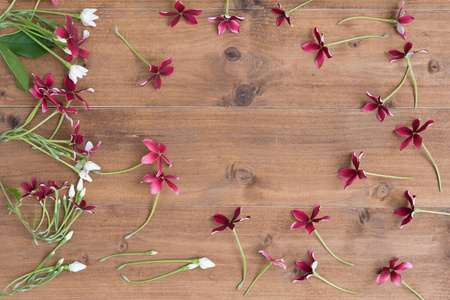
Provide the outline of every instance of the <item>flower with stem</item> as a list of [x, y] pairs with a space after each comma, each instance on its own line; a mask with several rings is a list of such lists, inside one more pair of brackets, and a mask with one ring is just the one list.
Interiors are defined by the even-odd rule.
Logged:
[[212, 17], [208, 18], [209, 23], [210, 22], [215, 22], [220, 21], [219, 25], [218, 26], [218, 34], [221, 35], [224, 33], [227, 27], [229, 28], [231, 32], [238, 34], [240, 31], [240, 25], [236, 22], [239, 21], [244, 21], [245, 18], [232, 15], [229, 14], [229, 0], [227, 0], [226, 5], [226, 11], [224, 15], [221, 15], [216, 17]]
[[402, 4], [402, 5], [397, 14], [397, 17], [393, 19], [387, 19], [377, 18], [364, 16], [360, 16], [350, 17], [342, 20], [337, 24], [341, 24], [349, 20], [360, 19], [364, 19], [380, 21], [396, 24], [397, 31], [402, 35], [405, 40], [407, 40], [408, 36], [403, 26], [403, 24], [407, 24], [413, 21], [415, 19], [411, 16], [405, 14], [407, 13], [403, 10], [404, 6], [404, 0]]
[[385, 38], [389, 36], [388, 34], [381, 36], [375, 36], [371, 35], [367, 36], [361, 36], [347, 39], [340, 41], [335, 42], [326, 44], [324, 42], [324, 34], [319, 33], [316, 26], [314, 29], [314, 34], [317, 40], [317, 43], [307, 43], [302, 45], [302, 50], [309, 52], [317, 52], [315, 60], [315, 65], [319, 68], [323, 65], [326, 55], [328, 58], [332, 58], [328, 48], [331, 46], [359, 39], [366, 38]]
[[403, 141], [400, 145], [400, 151], [402, 151], [413, 142], [417, 149], [424, 149], [429, 157], [435, 169], [438, 181], [439, 191], [442, 191], [441, 179], [439, 170], [433, 158], [428, 150], [425, 146], [421, 137], [420, 133], [427, 129], [427, 127], [434, 124], [434, 121], [432, 120], [427, 121], [424, 125], [419, 128], [420, 124], [420, 119], [415, 119], [412, 123], [412, 129], [405, 126], [399, 126], [394, 130], [399, 136], [407, 137], [407, 139]]
[[259, 250], [261, 251], [257, 251], [260, 253], [269, 260], [269, 261], [267, 265], [257, 276], [252, 282], [246, 291], [244, 295], [247, 295], [251, 288], [255, 283], [265, 272], [272, 264], [282, 267], [284, 269], [286, 269], [286, 267], [283, 259], [273, 259], [263, 250]]
[[183, 5], [181, 1], [178, 0], [174, 5], [175, 10], [177, 11], [165, 12], [161, 11], [158, 13], [162, 16], [176, 16], [171, 20], [170, 25], [171, 28], [175, 26], [179, 21], [182, 16], [188, 23], [192, 25], [196, 25], [198, 23], [195, 17], [201, 14], [203, 10], [188, 9]]
[[393, 116], [385, 105], [386, 98], [383, 102], [380, 96], [376, 97], [372, 96], [368, 91], [366, 91], [366, 95], [373, 101], [366, 104], [362, 109], [363, 112], [368, 112], [377, 109], [377, 114], [378, 118], [382, 123], [384, 120], [386, 115], [391, 116]]
[[153, 164], [157, 159], [158, 161], [158, 171], [157, 176], [159, 176], [162, 172], [162, 160], [164, 160], [171, 168], [171, 163], [169, 159], [163, 154], [167, 151], [167, 147], [161, 143], [158, 143], [158, 145], [150, 139], [144, 139], [143, 142], [151, 152], [148, 154], [142, 157], [141, 162], [141, 164]]
[[361, 158], [364, 153], [362, 150], [357, 158], [355, 153], [352, 154], [352, 163], [355, 169], [351, 168], [346, 168], [339, 171], [339, 177], [343, 178], [348, 179], [345, 183], [344, 186], [344, 190], [345, 190], [352, 184], [356, 182], [357, 178], [361, 179], [367, 179], [367, 175], [381, 177], [397, 179], [413, 179], [413, 177], [400, 177], [396, 176], [384, 175], [373, 173], [366, 172], [359, 168]]
[[320, 212], [321, 205], [316, 205], [313, 210], [309, 218], [306, 213], [299, 209], [295, 209], [292, 211], [294, 216], [299, 222], [294, 222], [291, 226], [291, 230], [294, 229], [305, 228], [309, 236], [313, 231], [324, 247], [334, 258], [343, 263], [348, 265], [353, 266], [353, 264], [343, 260], [336, 256], [327, 246], [321, 237], [318, 233], [313, 223], [318, 223], [322, 221], [330, 221], [330, 216], [325, 216], [321, 218], [317, 218]]
[[306, 274], [295, 278], [293, 282], [302, 281], [309, 279], [310, 277], [314, 277], [319, 279], [330, 285], [335, 288], [341, 291], [353, 294], [361, 294], [364, 292], [356, 292], [344, 289], [330, 282], [319, 275], [315, 270], [317, 268], [318, 264], [318, 263], [314, 256], [314, 251], [310, 251], [309, 255], [310, 257], [310, 263], [309, 263], [305, 261], [298, 261], [298, 260], [295, 262], [298, 268], [304, 272], [306, 272]]
[[242, 207], [237, 207], [231, 220], [231, 222], [228, 218], [221, 214], [217, 214], [213, 216], [213, 220], [221, 226], [213, 229], [211, 234], [228, 229], [232, 230], [234, 234], [242, 256], [243, 262], [243, 279], [237, 287], [238, 291], [241, 288], [245, 280], [246, 274], [246, 263], [245, 256], [238, 237], [236, 231], [236, 225], [234, 224], [250, 218], [250, 216], [238, 219], [242, 209]]
[[30, 13], [30, 15], [34, 15], [35, 13], [39, 13], [57, 15], [66, 16], [66, 15], [72, 18], [75, 18], [80, 20], [83, 26], [87, 26], [96, 27], [96, 23], [92, 21], [99, 19], [98, 15], [93, 14], [98, 10], [96, 9], [83, 9], [82, 13], [76, 14], [78, 13], [71, 14], [55, 11], [51, 11], [32, 9], [34, 10], [13, 10], [10, 12], [15, 13]]
[[423, 298], [419, 294], [403, 281], [401, 276], [398, 272], [406, 269], [410, 269], [413, 267], [411, 263], [407, 262], [404, 262], [400, 264], [397, 264], [399, 260], [398, 258], [394, 258], [389, 261], [389, 267], [383, 267], [382, 270], [378, 276], [376, 281], [377, 285], [381, 285], [390, 279], [395, 284], [400, 287], [403, 284], [418, 297], [423, 300]]
[[272, 9], [272, 13], [279, 15], [280, 15], [277, 20], [276, 24], [277, 26], [281, 26], [285, 20], [286, 20], [288, 24], [292, 27], [294, 27], [293, 26], [290, 19], [290, 13], [309, 3], [313, 1], [314, 0], [309, 0], [289, 10], [285, 10], [282, 8], [280, 3], [278, 3], [278, 8], [274, 8]]

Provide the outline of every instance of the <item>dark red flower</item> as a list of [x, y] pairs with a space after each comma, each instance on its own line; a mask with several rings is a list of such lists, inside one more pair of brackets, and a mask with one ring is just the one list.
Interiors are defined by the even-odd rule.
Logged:
[[84, 138], [82, 135], [78, 134], [80, 127], [80, 122], [78, 121], [77, 125], [74, 129], [73, 133], [71, 134], [71, 138], [69, 143], [72, 147], [75, 161], [79, 161], [78, 160], [76, 153], [85, 154], [85, 155], [89, 152], [86, 150], [78, 147], [78, 146], [83, 144]]
[[394, 214], [399, 215], [397, 216], [407, 217], [402, 220], [401, 224], [401, 228], [405, 225], [409, 223], [413, 218], [413, 217], [415, 210], [415, 201], [416, 195], [411, 196], [408, 190], [406, 191], [405, 192], [405, 196], [407, 199], [411, 207], [403, 207], [395, 211]]
[[77, 84], [75, 84], [67, 75], [64, 82], [65, 88], [66, 89], [62, 91], [61, 95], [64, 95], [67, 102], [69, 102], [75, 99], [76, 98], [80, 101], [84, 103], [86, 110], [88, 110], [89, 106], [87, 102], [82, 98], [77, 94], [79, 94], [86, 91], [94, 93], [94, 89], [90, 88], [77, 91], [76, 92], [76, 88]]
[[176, 12], [165, 12], [161, 11], [158, 13], [162, 16], [174, 16], [176, 17], [171, 20], [170, 25], [171, 28], [175, 26], [179, 21], [182, 16], [188, 23], [192, 25], [196, 25], [198, 23], [195, 17], [193, 16], [199, 16], [202, 12], [202, 10], [186, 9], [185, 8], [181, 1], [177, 1], [174, 6], [176, 10]]
[[[79, 55], [86, 59], [88, 54], [87, 51], [79, 48], [78, 34], [78, 30], [73, 24], [72, 19], [69, 15], [65, 15], [66, 19], [66, 27], [60, 27], [56, 28], [55, 33], [58, 36], [67, 41], [67, 46], [71, 53], [70, 54], [71, 58], [69, 59], [75, 58]], [[82, 41], [79, 41], [82, 43], [89, 35], [84, 36]]]
[[422, 137], [418, 134], [424, 131], [427, 127], [434, 124], [434, 121], [432, 120], [427, 121], [423, 126], [419, 128], [420, 124], [420, 119], [415, 119], [412, 123], [412, 130], [405, 126], [400, 126], [395, 129], [395, 131], [398, 135], [408, 137], [407, 139], [400, 144], [400, 151], [401, 151], [411, 144], [412, 141], [414, 141], [414, 145], [421, 150], [422, 146]]
[[283, 10], [280, 3], [278, 3], [278, 7], [280, 8], [273, 8], [272, 11], [275, 14], [280, 15], [277, 20], [277, 26], [281, 26], [285, 20], [286, 20], [288, 24], [292, 27], [291, 21], [289, 16], [285, 10]]
[[298, 260], [295, 262], [298, 268], [307, 273], [307, 274], [295, 278], [293, 282], [302, 281], [307, 279], [314, 275], [314, 272], [317, 267], [318, 263], [315, 258], [314, 256], [314, 252], [312, 251], [311, 250], [309, 254], [311, 263], [307, 263], [306, 261], [298, 261]]
[[402, 280], [401, 275], [396, 272], [401, 271], [406, 269], [410, 269], [412, 268], [412, 264], [408, 262], [404, 262], [398, 265], [397, 264], [399, 259], [397, 258], [392, 258], [389, 263], [389, 267], [383, 267], [382, 270], [377, 278], [376, 283], [377, 281], [377, 285], [380, 285], [388, 280], [390, 276], [392, 282], [398, 286], [402, 286]]
[[302, 46], [302, 50], [309, 52], [311, 52], [318, 51], [315, 59], [315, 63], [319, 69], [322, 66], [325, 59], [325, 54], [328, 58], [332, 58], [332, 56], [329, 52], [328, 47], [325, 46], [323, 34], [319, 34], [319, 33], [316, 26], [316, 28], [314, 28], [314, 34], [318, 42], [319, 43], [307, 43], [303, 45]]
[[69, 188], [68, 181], [64, 181], [59, 187], [54, 181], [50, 180], [50, 184], [49, 188], [55, 191], [55, 190], [59, 190]]
[[[78, 47], [78, 52], [77, 56], [74, 56], [74, 55], [70, 49], [62, 49], [69, 55], [63, 59], [67, 61], [70, 62], [79, 55], [80, 56], [85, 60], [87, 61], [88, 55], [89, 55], [89, 51], [80, 48], [80, 47], [86, 40], [89, 36], [89, 32], [86, 30], [84, 30], [83, 33], [83, 38], [79, 41], [76, 42]], [[78, 36], [76, 39], [78, 40]]]
[[169, 166], [170, 168], [171, 164], [171, 163], [169, 159], [165, 156], [162, 154], [167, 151], [167, 147], [161, 143], [158, 143], [158, 145], [151, 140], [149, 139], [144, 139], [143, 142], [151, 152], [151, 153], [148, 154], [142, 157], [141, 162], [143, 164], [151, 164], [157, 160], [158, 160], [158, 172], [156, 176], [160, 176], [158, 175], [161, 174], [162, 170], [162, 160], [164, 160]]
[[94, 212], [91, 210], [99, 208], [95, 205], [87, 206], [85, 205], [87, 204], [85, 200], [82, 200], [79, 204], [74, 201], [73, 199], [69, 198], [69, 199], [73, 204], [76, 208], [76, 210], [86, 211], [93, 214]]
[[218, 26], [218, 34], [221, 35], [224, 33], [227, 27], [229, 28], [231, 32], [236, 33], [236, 34], [240, 32], [240, 25], [235, 21], [244, 21], [245, 17], [230, 16], [225, 14], [217, 17], [212, 17], [208, 18], [208, 21], [212, 22], [221, 21]]
[[41, 100], [42, 112], [48, 111], [47, 102], [53, 103], [51, 104], [56, 104], [57, 100], [53, 96], [61, 94], [60, 90], [56, 88], [51, 88], [54, 82], [52, 74], [50, 73], [45, 76], [44, 81], [42, 81], [38, 75], [31, 73], [35, 79], [34, 88], [28, 90], [33, 94], [33, 96], [36, 98]]
[[291, 229], [305, 228], [309, 235], [313, 232], [314, 232], [315, 228], [313, 223], [317, 223], [323, 221], [329, 221], [330, 217], [329, 216], [325, 216], [321, 218], [316, 218], [318, 215], [320, 211], [321, 205], [316, 205], [318, 206], [315, 206], [310, 217], [300, 209], [295, 209], [292, 211], [295, 218], [301, 222], [295, 222], [291, 225]]
[[39, 191], [36, 191], [30, 195], [38, 198], [38, 202], [40, 202], [44, 199], [48, 197], [52, 199], [53, 200], [55, 200], [56, 199], [52, 196], [51, 196], [54, 192], [56, 190], [47, 187], [44, 183], [41, 183], [39, 186]]
[[32, 184], [30, 184], [26, 182], [22, 182], [22, 185], [24, 189], [25, 189], [27, 193], [22, 196], [21, 196], [20, 200], [24, 199], [23, 198], [31, 196], [36, 190], [38, 187], [37, 181], [35, 176], [33, 176], [32, 179]]
[[352, 162], [355, 168], [356, 169], [348, 168], [342, 169], [339, 173], [339, 177], [344, 178], [348, 178], [344, 185], [344, 190], [346, 189], [357, 180], [357, 178], [361, 179], [365, 179], [367, 178], [363, 170], [359, 169], [360, 160], [364, 152], [362, 150], [359, 155], [359, 157], [358, 158], [354, 152], [352, 155]]
[[395, 49], [388, 51], [388, 52], [392, 57], [389, 62], [391, 62], [403, 59], [419, 52], [427, 53], [429, 52], [425, 49], [418, 51], [410, 51], [412, 48], [413, 44], [409, 42], [405, 44], [404, 48], [404, 52], [401, 52]]
[[405, 15], [407, 11], [403, 11], [404, 5], [404, 0], [402, 4], [402, 5], [398, 12], [397, 21], [397, 31], [403, 36], [406, 41], [408, 37], [408, 36], [403, 26], [401, 25], [406, 24], [411, 22], [415, 19], [413, 17], [409, 15]]
[[371, 95], [368, 91], [366, 91], [366, 95], [375, 102], [373, 103], [367, 103], [362, 109], [362, 111], [367, 112], [377, 109], [378, 113], [377, 115], [380, 121], [384, 121], [386, 114], [389, 116], [393, 116], [389, 111], [387, 107], [385, 106], [383, 101], [381, 100], [381, 96], [375, 97]]
[[172, 74], [174, 70], [175, 69], [171, 66], [168, 65], [172, 63], [172, 58], [170, 57], [166, 60], [161, 63], [159, 67], [152, 65], [151, 64], [150, 73], [155, 73], [149, 77], [146, 82], [145, 82], [139, 85], [142, 87], [146, 85], [154, 78], [155, 78], [155, 87], [156, 87], [158, 91], [161, 87], [161, 76], [168, 76]]
[[233, 230], [236, 225], [234, 224], [240, 222], [247, 219], [250, 219], [250, 215], [244, 218], [238, 219], [239, 216], [241, 212], [242, 207], [237, 207], [234, 213], [233, 217], [231, 221], [228, 218], [221, 214], [217, 214], [213, 216], [214, 219], [216, 223], [217, 223], [222, 226], [213, 229], [211, 234], [213, 234], [220, 231], [224, 231], [227, 227], [231, 230]]
[[166, 175], [162, 172], [157, 172], [159, 173], [150, 174], [146, 174], [144, 177], [142, 182], [151, 183], [150, 188], [151, 194], [155, 195], [156, 194], [160, 192], [164, 183], [170, 188], [171, 188], [177, 196], [179, 194], [179, 190], [177, 186], [169, 180], [178, 180], [179, 178], [175, 176], [171, 175]]
[[286, 267], [283, 259], [276, 259], [270, 258], [272, 257], [263, 250], [259, 250], [261, 251], [257, 251], [260, 253], [272, 262], [273, 264], [283, 268], [286, 269]]

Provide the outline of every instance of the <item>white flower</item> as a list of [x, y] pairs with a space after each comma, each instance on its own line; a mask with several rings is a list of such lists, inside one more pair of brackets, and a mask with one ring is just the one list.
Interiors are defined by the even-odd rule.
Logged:
[[213, 267], [215, 267], [215, 265], [211, 260], [206, 257], [203, 257], [199, 259], [199, 264], [200, 268], [205, 269]]
[[187, 266], [189, 270], [192, 269], [196, 268], [200, 265], [194, 263], [187, 265]]
[[73, 231], [70, 231], [67, 235], [66, 233], [65, 240], [68, 241], [72, 238], [73, 234]]
[[69, 264], [69, 271], [74, 272], [78, 272], [85, 269], [86, 267], [87, 266], [77, 261], [73, 262], [75, 263]]
[[92, 21], [99, 19], [99, 17], [93, 14], [98, 10], [96, 9], [85, 9], [81, 12], [80, 16], [81, 22], [84, 26], [87, 26], [96, 27], [96, 24]]
[[80, 180], [77, 185], [77, 189], [78, 191], [82, 191], [83, 189], [83, 180]]
[[83, 188], [83, 189], [80, 194], [80, 198], [83, 198], [84, 197], [86, 192], [86, 188]]
[[73, 185], [72, 184], [69, 190], [69, 193], [68, 194], [70, 198], [73, 198], [75, 195], [75, 190]]
[[81, 79], [82, 77], [87, 75], [88, 69], [85, 68], [79, 65], [73, 64], [70, 68], [69, 74], [69, 78], [73, 81], [74, 84], [77, 84], [77, 78], [79, 78]]
[[[98, 170], [102, 169], [98, 165], [91, 161], [86, 161], [89, 157], [90, 156], [86, 157], [84, 167], [82, 164], [78, 163], [74, 166], [82, 171], [79, 173], [80, 181], [85, 180], [91, 182], [92, 182], [92, 178], [88, 175], [90, 170], [91, 171]], [[94, 147], [92, 143], [93, 142], [88, 141], [85, 146], [85, 150], [89, 152]], [[79, 185], [82, 188], [83, 183], [78, 182], [77, 189]]]

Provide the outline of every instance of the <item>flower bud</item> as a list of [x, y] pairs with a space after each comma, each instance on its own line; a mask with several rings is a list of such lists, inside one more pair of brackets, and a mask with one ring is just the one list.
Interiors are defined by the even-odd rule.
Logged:
[[69, 264], [69, 271], [74, 272], [78, 272], [85, 269], [86, 267], [87, 266], [77, 261], [76, 261], [71, 264]]
[[215, 265], [211, 260], [206, 257], [203, 257], [199, 259], [199, 264], [200, 268], [205, 269], [215, 267]]
[[98, 10], [96, 9], [85, 9], [81, 12], [80, 16], [81, 22], [84, 26], [87, 26], [96, 27], [96, 23], [92, 21], [99, 19], [99, 17], [93, 14]]
[[69, 195], [70, 198], [73, 198], [75, 196], [75, 192], [74, 185], [71, 185], [69, 191], [68, 195]]
[[58, 267], [62, 265], [64, 261], [64, 258], [60, 259], [57, 263], [56, 266], [58, 266]]
[[72, 238], [73, 234], [73, 231], [70, 231], [67, 235], [66, 233], [65, 240], [68, 241]]
[[194, 263], [187, 265], [187, 266], [189, 270], [192, 269], [196, 268], [200, 265]]
[[83, 190], [83, 180], [80, 179], [78, 182], [77, 186], [77, 190], [79, 191]]
[[83, 188], [83, 189], [80, 194], [80, 198], [83, 198], [85, 196], [86, 192], [86, 188]]

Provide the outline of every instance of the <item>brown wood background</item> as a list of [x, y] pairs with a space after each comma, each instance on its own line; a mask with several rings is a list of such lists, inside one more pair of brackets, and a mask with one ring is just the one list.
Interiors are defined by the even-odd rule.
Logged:
[[[405, 62], [388, 63], [390, 48], [402, 49], [405, 42], [390, 23], [358, 20], [336, 25], [342, 18], [359, 15], [389, 18], [394, 16], [402, 1], [383, 0], [335, 1], [316, 0], [291, 15], [294, 28], [275, 26], [276, 16], [270, 12], [277, 1], [231, 0], [231, 13], [245, 17], [240, 34], [217, 35], [217, 24], [209, 23], [206, 18], [224, 13], [225, 1], [183, 1], [188, 8], [203, 9], [198, 25], [192, 27], [182, 20], [175, 28], [168, 28], [169, 18], [157, 15], [160, 10], [172, 10], [174, 1], [70, 1], [62, 0], [56, 8], [47, 0], [39, 7], [71, 12], [87, 7], [98, 8], [97, 28], [86, 28], [92, 35], [82, 47], [90, 51], [87, 76], [78, 83], [79, 88], [95, 88], [95, 94], [84, 94], [92, 109], [78, 113], [85, 139], [103, 143], [93, 159], [107, 172], [134, 166], [147, 151], [141, 140], [151, 138], [166, 145], [174, 167], [166, 172], [179, 176], [179, 196], [164, 188], [154, 217], [146, 228], [126, 242], [123, 237], [142, 224], [147, 217], [153, 201], [148, 184], [140, 184], [142, 177], [156, 166], [144, 167], [126, 174], [110, 176], [93, 175], [94, 182], [87, 185], [87, 200], [100, 206], [94, 215], [83, 214], [73, 227], [74, 237], [56, 256], [85, 263], [88, 269], [79, 273], [64, 273], [48, 284], [19, 295], [14, 299], [220, 299], [241, 297], [246, 288], [267, 263], [257, 251], [263, 249], [274, 257], [284, 257], [288, 270], [272, 267], [262, 276], [249, 294], [248, 298], [363, 299], [415, 299], [412, 293], [389, 282], [378, 287], [375, 282], [378, 272], [393, 256], [412, 263], [415, 268], [402, 272], [403, 279], [426, 299], [449, 299], [449, 222], [446, 216], [418, 214], [411, 224], [400, 230], [401, 218], [391, 213], [406, 203], [403, 194], [406, 189], [417, 195], [417, 207], [449, 212], [450, 181], [449, 124], [450, 34], [450, 1], [410, 0], [406, 11], [417, 19], [405, 27], [416, 50], [427, 48], [429, 53], [412, 56], [413, 69], [419, 84], [419, 110], [413, 110], [413, 89], [411, 79], [389, 102], [394, 117], [380, 123], [373, 113], [362, 113], [360, 109], [367, 101], [364, 90], [385, 97], [398, 85], [406, 68]], [[55, 245], [36, 245], [16, 217], [0, 208], [0, 288], [35, 267]], [[206, 255], [217, 264], [213, 269], [188, 271], [152, 283], [131, 285], [125, 282], [114, 268], [134, 258], [119, 258], [97, 263], [98, 259], [112, 253], [148, 251], [155, 250], [160, 253], [153, 259], [185, 259]], [[7, 186], [18, 187], [34, 175], [40, 180], [77, 181], [75, 174], [62, 165], [18, 141], [0, 145], [1, 181]], [[5, 66], [0, 64], [0, 133], [22, 123], [36, 102], [33, 96], [18, 90]], [[438, 191], [434, 170], [424, 151], [410, 147], [400, 154], [398, 147], [402, 139], [392, 131], [399, 125], [410, 125], [415, 118], [437, 122], [423, 134], [424, 141], [440, 167], [444, 191]], [[324, 205], [321, 215], [331, 215], [331, 221], [318, 224], [317, 228], [331, 249], [342, 258], [355, 263], [354, 267], [344, 265], [333, 259], [314, 236], [308, 236], [304, 230], [288, 230], [294, 219], [290, 210], [300, 208], [309, 213], [316, 204]], [[331, 47], [334, 58], [326, 61], [319, 71], [313, 63], [314, 54], [301, 51], [301, 44], [313, 41], [312, 29], [316, 26], [325, 34], [326, 43], [366, 34], [391, 34], [388, 39], [367, 39]], [[236, 206], [243, 206], [243, 214], [253, 218], [238, 225], [238, 233], [247, 257], [247, 280], [242, 291], [234, 289], [241, 279], [242, 265], [239, 251], [231, 231], [209, 235], [215, 224], [211, 217], [218, 212], [231, 217]], [[137, 86], [149, 76], [147, 68], [114, 33], [115, 23], [123, 36], [151, 63], [158, 64], [169, 56], [173, 57], [174, 74], [163, 79], [163, 88], [157, 92], [152, 83], [144, 88]], [[412, 182], [370, 177], [343, 190], [344, 180], [337, 177], [338, 170], [349, 166], [350, 153], [365, 150], [361, 167], [369, 172], [416, 177]], [[307, 260], [309, 250], [315, 250], [319, 274], [341, 287], [365, 292], [358, 296], [342, 293], [316, 279], [291, 284], [300, 273], [293, 260]], [[28, 70], [43, 76], [50, 71], [54, 74], [56, 85], [62, 87], [66, 69], [52, 57], [48, 55], [39, 59], [22, 59]], [[146, 279], [166, 272], [179, 266], [156, 265], [124, 268], [130, 279]], [[38, 131], [45, 136], [50, 135], [56, 122], [49, 122]], [[30, 200], [22, 212], [30, 218], [37, 207]], [[66, 122], [58, 136], [64, 139], [72, 132]], [[34, 1], [18, 1], [17, 7], [32, 8]], [[300, 1], [282, 1], [283, 7], [289, 9]], [[0, 7], [5, 9], [10, 2], [1, 0]], [[0, 202], [3, 206], [7, 203], [2, 195]]]

